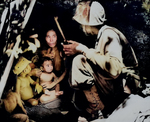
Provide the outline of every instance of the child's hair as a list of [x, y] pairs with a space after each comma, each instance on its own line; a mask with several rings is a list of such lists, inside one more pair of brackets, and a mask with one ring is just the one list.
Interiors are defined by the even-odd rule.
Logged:
[[40, 63], [42, 66], [45, 60], [46, 61], [52, 61], [52, 65], [53, 63], [53, 59], [52, 59], [49, 57], [42, 57]]

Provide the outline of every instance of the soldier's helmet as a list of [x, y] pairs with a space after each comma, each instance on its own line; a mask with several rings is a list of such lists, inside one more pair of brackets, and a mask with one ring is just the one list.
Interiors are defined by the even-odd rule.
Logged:
[[105, 11], [103, 7], [99, 2], [95, 1], [94, 0], [91, 4], [91, 1], [82, 1], [80, 2], [79, 2], [76, 9], [75, 14], [73, 17], [73, 19], [77, 21], [79, 23], [83, 25], [87, 25], [94, 26], [101, 25], [105, 22], [103, 21], [106, 21], [105, 16]]

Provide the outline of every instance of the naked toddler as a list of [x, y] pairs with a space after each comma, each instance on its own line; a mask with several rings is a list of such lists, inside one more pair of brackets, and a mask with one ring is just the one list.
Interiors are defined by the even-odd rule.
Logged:
[[45, 103], [50, 102], [56, 99], [57, 97], [58, 99], [58, 96], [63, 94], [63, 91], [58, 91], [60, 90], [60, 86], [57, 82], [57, 84], [53, 86], [53, 83], [57, 81], [58, 79], [54, 73], [52, 72], [53, 70], [53, 64], [52, 59], [51, 59], [48, 57], [43, 57], [41, 62], [42, 66], [41, 65], [42, 72], [40, 76], [40, 85], [42, 85], [44, 90], [45, 95], [44, 93], [40, 98], [40, 102], [43, 103]]

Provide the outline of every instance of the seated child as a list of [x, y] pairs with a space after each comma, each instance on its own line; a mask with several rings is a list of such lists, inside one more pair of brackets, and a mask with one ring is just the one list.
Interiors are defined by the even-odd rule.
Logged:
[[54, 83], [58, 81], [58, 79], [54, 73], [52, 72], [53, 70], [53, 64], [52, 59], [51, 59], [48, 57], [43, 57], [41, 61], [42, 67], [41, 67], [43, 72], [41, 73], [40, 78], [40, 85], [42, 85], [44, 89], [44, 93], [46, 94], [44, 94], [40, 97], [40, 101], [41, 103], [45, 103], [50, 102], [56, 99], [57, 97], [58, 99], [58, 96], [63, 94], [63, 91], [59, 91], [60, 89], [60, 87], [58, 83], [54, 84]]
[[33, 80], [32, 79], [29, 75], [31, 71], [30, 63], [32, 62], [23, 57], [21, 57], [15, 66], [13, 72], [18, 75], [16, 85], [16, 92], [20, 95], [21, 99], [28, 102], [32, 105], [33, 105], [33, 106], [38, 104], [38, 100], [34, 98], [34, 95], [32, 87], [31, 88], [30, 84], [35, 85], [35, 88], [39, 94], [42, 90], [43, 89], [42, 86], [38, 85], [40, 84], [38, 83]]

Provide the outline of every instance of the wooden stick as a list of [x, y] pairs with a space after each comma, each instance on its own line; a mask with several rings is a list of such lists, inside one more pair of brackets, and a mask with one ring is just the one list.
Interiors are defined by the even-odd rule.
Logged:
[[66, 41], [66, 39], [60, 26], [58, 21], [58, 17], [54, 17], [54, 19], [60, 32], [64, 40], [65, 43]]

